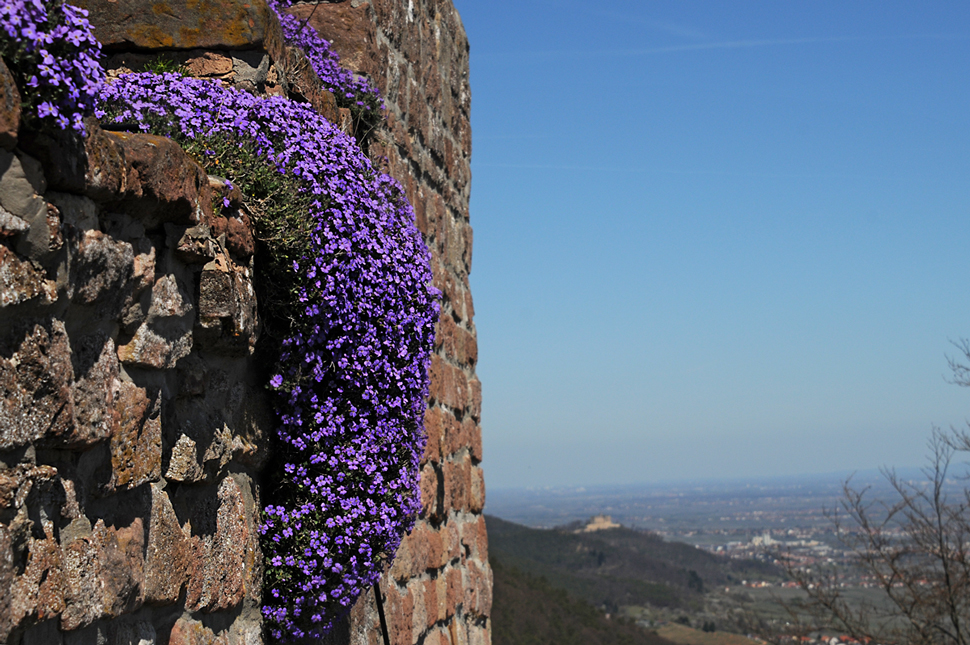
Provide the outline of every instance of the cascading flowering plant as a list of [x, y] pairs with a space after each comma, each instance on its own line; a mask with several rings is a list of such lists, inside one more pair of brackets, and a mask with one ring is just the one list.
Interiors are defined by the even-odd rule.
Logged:
[[[300, 277], [278, 368], [269, 383], [277, 391], [283, 458], [279, 489], [267, 492], [274, 500], [264, 511], [263, 548], [267, 565], [263, 612], [274, 638], [281, 640], [324, 635], [351, 606], [361, 591], [376, 580], [419, 510], [418, 465], [424, 445], [422, 422], [429, 382], [427, 373], [438, 310], [437, 291], [431, 284], [430, 257], [399, 183], [374, 169], [354, 141], [308, 107], [280, 97], [261, 98], [208, 81], [175, 75], [129, 74], [104, 87], [97, 114], [106, 123], [167, 135], [205, 149], [220, 141], [245, 141], [280, 172], [295, 178], [310, 200], [308, 216], [313, 219], [306, 254], [287, 268]], [[230, 177], [234, 184], [244, 186], [247, 177]]]
[[93, 110], [97, 93], [105, 78], [105, 73], [99, 62], [101, 48], [87, 19], [87, 11], [58, 0], [0, 0], [0, 54], [12, 72], [21, 91], [25, 118], [38, 120], [40, 125], [84, 132], [83, 118]]
[[338, 106], [350, 108], [355, 115], [366, 120], [377, 120], [379, 112], [384, 108], [378, 89], [367, 79], [355, 76], [352, 72], [341, 66], [339, 55], [331, 48], [331, 44], [320, 36], [308, 22], [287, 13], [284, 8], [294, 4], [293, 0], [267, 0], [267, 4], [275, 11], [279, 19], [287, 43], [303, 50], [325, 88], [334, 94]]

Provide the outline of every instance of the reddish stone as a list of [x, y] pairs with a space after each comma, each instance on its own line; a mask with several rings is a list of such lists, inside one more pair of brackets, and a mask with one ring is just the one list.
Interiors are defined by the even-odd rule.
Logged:
[[468, 510], [474, 513], [481, 513], [484, 508], [486, 499], [484, 476], [482, 468], [474, 465], [471, 469], [471, 481], [470, 486]]
[[420, 475], [421, 509], [420, 515], [422, 518], [429, 519], [436, 517], [440, 512], [438, 505], [438, 479], [437, 474], [434, 468], [431, 464], [426, 464], [422, 469]]
[[444, 507], [449, 510], [468, 510], [469, 496], [471, 485], [471, 461], [469, 456], [466, 452], [459, 457], [443, 462], [442, 466], [445, 484], [445, 496]]
[[446, 587], [446, 618], [450, 618], [456, 613], [458, 606], [464, 601], [464, 593], [462, 575], [461, 569], [457, 567], [449, 567], [447, 571], [443, 574], [445, 579]]
[[332, 48], [340, 55], [341, 65], [359, 74], [364, 74], [376, 79], [382, 72], [382, 65], [377, 46], [376, 26], [373, 8], [366, 1], [357, 6], [350, 2], [297, 5], [286, 10], [304, 21], [309, 16], [308, 24], [316, 30], [322, 37], [331, 42]]
[[461, 537], [461, 542], [463, 546], [467, 551], [469, 557], [484, 562], [488, 561], [488, 543], [486, 525], [484, 516], [480, 515], [476, 519], [461, 523], [459, 529]]
[[151, 495], [151, 506], [146, 554], [144, 591], [146, 604], [172, 604], [179, 598], [186, 576], [188, 545], [174, 510], [166, 493], [154, 484], [150, 487]]
[[21, 113], [21, 98], [14, 79], [6, 65], [0, 60], [0, 147], [11, 151], [16, 147]]
[[196, 56], [192, 56], [186, 59], [185, 65], [190, 75], [196, 77], [202, 77], [223, 76], [233, 72], [233, 62], [231, 57], [210, 51], [205, 51]]
[[213, 239], [226, 234], [226, 248], [236, 259], [246, 260], [255, 253], [255, 240], [253, 234], [252, 225], [249, 218], [244, 212], [237, 210], [231, 217], [214, 217], [208, 221]]
[[111, 490], [136, 487], [145, 483], [159, 481], [161, 477], [161, 459], [162, 453], [161, 420], [153, 402], [149, 399], [144, 388], [140, 388], [129, 382], [120, 383], [115, 407], [117, 426], [111, 437], [110, 446], [112, 467]]
[[70, 436], [75, 427], [73, 398], [71, 391], [73, 372], [70, 347], [63, 323], [55, 321], [46, 325], [37, 324], [26, 334], [8, 333], [8, 339], [0, 339], [0, 449], [7, 450], [45, 438], [55, 439], [62, 436]]
[[448, 414], [439, 407], [433, 407], [426, 410], [424, 418], [424, 428], [426, 436], [426, 445], [421, 461], [422, 467], [425, 463], [440, 461], [441, 457], [441, 451], [445, 433], [443, 421], [444, 414]]
[[9, 616], [11, 626], [22, 624], [26, 618], [33, 618], [39, 621], [54, 619], [65, 610], [68, 588], [64, 573], [64, 564], [61, 549], [47, 528], [48, 535], [43, 539], [29, 538], [26, 545], [27, 555], [26, 564], [22, 573], [15, 578], [12, 586], [8, 588], [11, 595], [10, 612]]
[[223, 639], [217, 640], [215, 634], [200, 622], [187, 617], [181, 617], [172, 628], [168, 640], [169, 645], [215, 645]]
[[[195, 535], [190, 541], [189, 574], [186, 605], [191, 611], [203, 610], [208, 612], [235, 607], [241, 603], [251, 585], [256, 578], [253, 574], [259, 552], [251, 516], [247, 511], [243, 493], [233, 477], [225, 477], [217, 490], [218, 507], [215, 513], [215, 533]], [[203, 527], [212, 522], [211, 514], [214, 509], [212, 502], [196, 506], [194, 527]]]
[[106, 526], [103, 520], [99, 519], [94, 528], [94, 541], [98, 556], [98, 577], [100, 581], [103, 600], [103, 616], [108, 617], [116, 617], [135, 610], [142, 605], [144, 598], [143, 588], [144, 580], [144, 540], [145, 534], [141, 517], [139, 517], [134, 519], [130, 526], [118, 528]]
[[438, 355], [433, 355], [429, 372], [431, 379], [430, 393], [431, 398], [455, 410], [463, 410], [468, 402], [468, 379], [460, 369], [448, 364]]
[[474, 462], [481, 462], [483, 457], [482, 446], [481, 428], [471, 416], [466, 416], [462, 423], [462, 431], [466, 444], [469, 448], [471, 456]]
[[137, 182], [129, 181], [124, 199], [118, 205], [140, 220], [148, 230], [168, 222], [187, 225], [196, 224], [204, 217], [212, 217], [212, 197], [207, 173], [173, 141], [165, 137], [138, 133], [108, 132], [108, 137], [113, 140], [122, 148], [125, 162], [137, 178]]
[[169, 0], [161, 2], [151, 2], [144, 0], [78, 0], [78, 5], [88, 10], [90, 23], [95, 27], [95, 36], [107, 50], [179, 50], [199, 48], [216, 50], [237, 49], [265, 49], [279, 59], [282, 37], [279, 23], [267, 5], [262, 0]]
[[65, 596], [67, 605], [61, 615], [60, 625], [63, 630], [74, 630], [87, 625], [101, 617], [103, 609], [102, 583], [99, 577], [98, 550], [90, 538], [79, 538], [66, 545], [63, 550], [64, 570], [67, 581], [67, 592]]
[[13, 306], [39, 298], [42, 303], [47, 304], [54, 302], [57, 298], [56, 288], [53, 282], [46, 279], [45, 273], [28, 261], [19, 257], [11, 250], [5, 246], [0, 246], [0, 307]]
[[386, 607], [386, 615], [391, 643], [412, 643], [413, 620], [412, 622], [414, 604], [413, 599], [406, 589], [402, 592], [396, 584], [391, 584], [384, 587]]

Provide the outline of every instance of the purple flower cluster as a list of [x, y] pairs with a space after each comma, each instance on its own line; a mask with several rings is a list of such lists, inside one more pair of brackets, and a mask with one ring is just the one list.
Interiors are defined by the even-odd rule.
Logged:
[[338, 106], [350, 108], [352, 112], [359, 115], [370, 112], [379, 112], [384, 106], [377, 89], [368, 79], [359, 77], [340, 65], [339, 55], [331, 49], [330, 43], [321, 37], [312, 26], [282, 9], [295, 3], [291, 0], [268, 0], [267, 4], [277, 13], [283, 30], [284, 37], [288, 44], [302, 49], [306, 54], [312, 66], [326, 89], [334, 94]]
[[313, 199], [309, 214], [315, 222], [310, 254], [292, 264], [302, 281], [292, 309], [293, 325], [283, 344], [279, 368], [269, 381], [277, 393], [283, 458], [282, 472], [267, 474], [275, 487], [261, 527], [266, 568], [263, 612], [275, 640], [322, 636], [347, 612], [361, 592], [377, 579], [419, 511], [418, 466], [424, 446], [422, 423], [429, 383], [428, 370], [438, 309], [438, 292], [431, 284], [430, 257], [401, 188], [392, 178], [376, 171], [352, 139], [304, 105], [279, 97], [261, 98], [207, 81], [174, 75], [130, 74], [104, 87], [97, 114], [104, 122], [200, 142], [219, 135], [247, 139], [278, 171], [297, 177]]
[[101, 48], [87, 19], [87, 11], [56, 0], [0, 0], [0, 54], [14, 75], [21, 92], [28, 118], [36, 117], [43, 124], [84, 132], [83, 118], [92, 111], [97, 93], [106, 75], [99, 62]]

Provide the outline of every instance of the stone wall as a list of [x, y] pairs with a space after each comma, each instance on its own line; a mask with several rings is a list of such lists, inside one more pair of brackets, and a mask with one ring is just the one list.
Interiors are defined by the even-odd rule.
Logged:
[[[346, 66], [375, 80], [387, 104], [387, 127], [376, 133], [370, 150], [404, 186], [432, 252], [436, 286], [444, 293], [432, 369], [431, 397], [425, 423], [429, 439], [422, 470], [423, 512], [414, 532], [404, 540], [393, 567], [381, 583], [386, 595], [392, 644], [440, 644], [490, 643], [491, 570], [488, 564], [486, 531], [482, 511], [485, 500], [480, 419], [482, 386], [475, 375], [477, 344], [469, 276], [472, 258], [472, 231], [469, 221], [471, 138], [470, 120], [469, 45], [459, 16], [450, 0], [347, 0], [297, 6], [293, 10], [333, 43]], [[380, 639], [373, 594], [365, 595], [351, 615], [350, 637], [353, 644], [377, 644]]]
[[[147, 135], [105, 132], [90, 118], [85, 144], [42, 137], [18, 138], [16, 127], [8, 129], [0, 157], [0, 590], [0, 642], [32, 644], [87, 643], [211, 643], [219, 631], [227, 642], [260, 642], [261, 559], [256, 524], [259, 502], [254, 479], [266, 455], [270, 414], [251, 354], [259, 326], [251, 281], [253, 242], [245, 216], [237, 210], [227, 217], [212, 212], [213, 197], [228, 191], [169, 139]], [[5, 94], [16, 90], [4, 66], [0, 78]], [[16, 109], [8, 111], [6, 121], [16, 122]]]
[[[258, 610], [262, 571], [255, 526], [259, 504], [259, 478], [273, 426], [253, 348], [260, 327], [252, 284], [254, 239], [234, 194], [230, 213], [215, 214], [210, 206], [226, 189], [167, 138], [102, 131], [92, 119], [84, 147], [65, 139], [18, 135], [16, 91], [6, 73], [0, 75], [0, 587], [0, 643], [163, 645], [262, 642]], [[484, 487], [481, 467], [480, 386], [474, 374], [477, 352], [468, 277], [471, 262], [468, 44], [451, 2], [355, 1], [300, 7], [354, 69], [377, 80], [388, 104], [388, 126], [369, 135], [369, 151], [404, 185], [432, 251], [435, 282], [444, 294], [426, 423], [429, 440], [422, 466], [422, 516], [383, 582], [393, 643], [488, 643], [491, 582], [483, 517]], [[347, 131], [355, 126], [311, 73], [301, 51], [283, 46], [275, 19], [261, 2], [181, 2], [170, 12], [139, 0], [81, 0], [107, 49], [109, 74], [134, 69], [162, 53], [198, 76], [220, 79], [250, 91], [304, 100]], [[375, 643], [380, 636], [371, 593], [364, 595], [336, 640]]]

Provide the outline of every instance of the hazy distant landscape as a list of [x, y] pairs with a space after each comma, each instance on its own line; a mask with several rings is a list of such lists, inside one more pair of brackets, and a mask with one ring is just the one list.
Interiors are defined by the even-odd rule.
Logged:
[[[782, 557], [796, 566], [839, 566], [849, 602], [883, 605], [886, 597], [869, 576], [855, 565], [855, 554], [842, 543], [832, 526], [832, 510], [841, 508], [847, 478], [855, 489], [868, 489], [873, 498], [892, 499], [892, 490], [882, 473], [871, 471], [785, 478], [675, 483], [620, 487], [515, 489], [489, 491], [487, 517], [491, 558], [495, 573], [495, 624], [515, 625], [525, 620], [517, 615], [526, 595], [537, 594], [530, 604], [557, 607], [560, 627], [580, 616], [556, 603], [581, 601], [600, 611], [599, 629], [620, 629], [610, 637], [601, 632], [589, 642], [627, 642], [630, 624], [667, 641], [689, 645], [725, 645], [749, 642], [741, 638], [762, 621], [782, 626], [789, 617], [779, 601], [790, 603], [806, 597], [787, 574]], [[606, 514], [618, 528], [586, 531], [592, 517]], [[913, 484], [925, 480], [919, 469], [896, 472]], [[505, 639], [496, 631], [496, 645], [522, 642]], [[947, 483], [957, 493], [961, 482], [955, 479]], [[517, 603], [507, 597], [513, 588]]]

